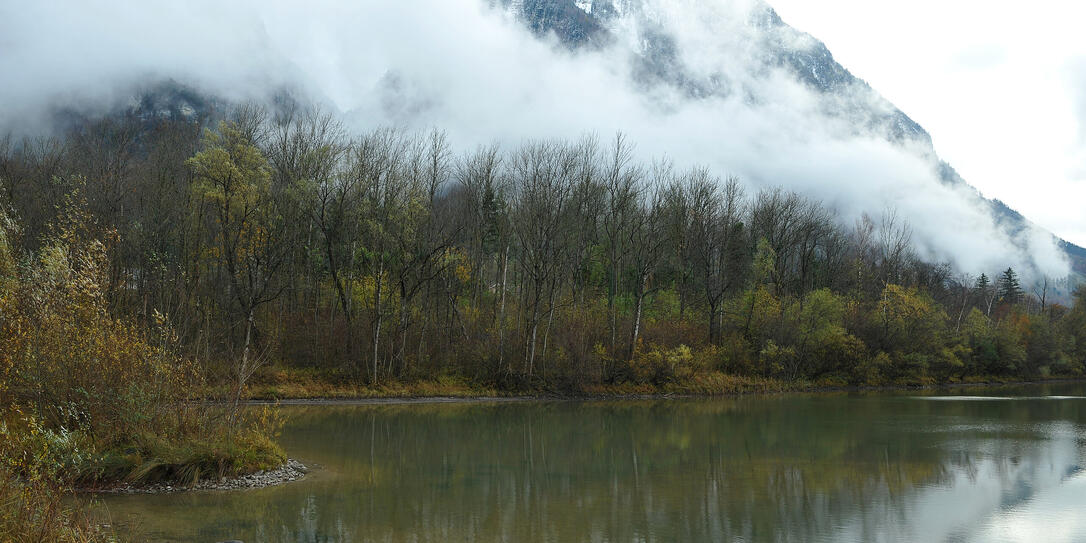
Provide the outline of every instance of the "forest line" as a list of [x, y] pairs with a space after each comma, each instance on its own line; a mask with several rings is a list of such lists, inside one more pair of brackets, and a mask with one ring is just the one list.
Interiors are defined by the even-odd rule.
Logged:
[[707, 168], [682, 168], [664, 160], [644, 164], [635, 160], [634, 145], [624, 139], [543, 140], [458, 152], [438, 129], [418, 135], [384, 128], [353, 136], [329, 114], [289, 109], [273, 113], [244, 105], [219, 123], [113, 117], [89, 123], [57, 139], [0, 143], [0, 181], [25, 254], [37, 252], [66, 200], [79, 195], [110, 260], [105, 295], [112, 313], [151, 331], [158, 311], [174, 326], [183, 354], [241, 395], [250, 378], [299, 369], [370, 384], [453, 375], [508, 390], [539, 388], [574, 391], [616, 383], [659, 385], [713, 373], [847, 384], [931, 383], [985, 376], [1030, 378], [1080, 374], [1086, 361], [1086, 310], [1081, 302], [1069, 308], [1050, 303], [1046, 290], [1025, 292], [1011, 268], [974, 278], [916, 256], [907, 224], [890, 210], [846, 226], [822, 203], [776, 188], [747, 193], [738, 179], [718, 179]]

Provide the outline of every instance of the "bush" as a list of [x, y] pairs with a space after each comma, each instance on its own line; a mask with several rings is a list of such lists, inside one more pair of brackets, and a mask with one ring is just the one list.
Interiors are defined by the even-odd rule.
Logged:
[[45, 428], [35, 418], [13, 411], [0, 420], [0, 541], [11, 542], [33, 541], [82, 542], [114, 541], [112, 535], [93, 526], [77, 507], [73, 508], [70, 500], [65, 499], [64, 474], [73, 469], [73, 461], [78, 461], [83, 446], [77, 434], [53, 431]]
[[721, 339], [720, 346], [716, 351], [717, 355], [717, 369], [725, 372], [748, 375], [756, 372], [756, 359], [749, 343], [739, 332], [726, 332]]
[[871, 386], [878, 386], [886, 384], [887, 380], [887, 376], [892, 366], [892, 362], [890, 357], [887, 353], [880, 351], [873, 357], [865, 359], [851, 369], [851, 383], [856, 385]]
[[[107, 247], [95, 238], [93, 224], [84, 212], [85, 205], [75, 196], [38, 254], [25, 256], [19, 266], [3, 266], [7, 273], [0, 277], [0, 415], [5, 441], [20, 446], [4, 448], [1, 459], [10, 471], [29, 482], [39, 476], [63, 484], [99, 484], [123, 479], [142, 480], [147, 477], [202, 476], [258, 469], [283, 460], [283, 452], [268, 439], [275, 426], [194, 401], [204, 385], [194, 364], [175, 354], [176, 339], [164, 317], [156, 313], [156, 329], [143, 331], [111, 315], [107, 298], [108, 272]], [[8, 243], [2, 243], [0, 262], [15, 261]], [[151, 464], [167, 467], [149, 469]]]
[[673, 349], [667, 349], [654, 344], [646, 352], [639, 352], [629, 364], [632, 381], [642, 384], [652, 383], [658, 385], [688, 379], [703, 367], [697, 362], [690, 348], [685, 345], [681, 345]]
[[760, 352], [758, 357], [765, 376], [781, 375], [785, 373], [786, 369], [795, 367], [797, 358], [795, 349], [791, 347], [783, 347], [779, 345], [772, 340], [768, 340]]

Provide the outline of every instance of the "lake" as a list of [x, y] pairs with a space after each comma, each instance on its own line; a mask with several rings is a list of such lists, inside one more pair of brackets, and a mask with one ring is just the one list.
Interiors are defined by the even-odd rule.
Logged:
[[278, 487], [246, 491], [105, 497], [100, 505], [116, 525], [143, 541], [347, 542], [542, 541], [636, 542], [757, 541], [1086, 541], [1086, 384], [1054, 385], [914, 393], [848, 393], [737, 398], [575, 402], [565, 401], [296, 406], [282, 407], [288, 418], [281, 440], [289, 455], [315, 468], [305, 479]]

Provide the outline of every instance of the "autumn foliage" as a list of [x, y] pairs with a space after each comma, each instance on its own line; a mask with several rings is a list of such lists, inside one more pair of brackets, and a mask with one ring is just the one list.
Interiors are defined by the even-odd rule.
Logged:
[[[25, 229], [22, 242], [37, 256], [23, 287], [73, 302], [57, 309], [44, 332], [17, 332], [10, 342], [41, 342], [35, 379], [71, 380], [72, 388], [39, 393], [41, 405], [94, 404], [75, 390], [100, 390], [108, 397], [125, 397], [133, 374], [165, 381], [199, 373], [231, 397], [321, 394], [349, 390], [364, 395], [448, 382], [467, 390], [579, 393], [629, 387], [681, 391], [684, 383], [728, 383], [726, 376], [775, 382], [836, 385], [928, 384], [951, 381], [1032, 379], [1081, 375], [1085, 362], [1082, 305], [1073, 299], [1076, 278], [1045, 278], [1036, 270], [959, 270], [916, 253], [908, 225], [891, 209], [844, 220], [832, 206], [774, 187], [752, 192], [739, 178], [718, 178], [706, 167], [681, 168], [664, 159], [643, 164], [626, 138], [528, 141], [457, 151], [440, 129], [418, 134], [384, 127], [353, 135], [331, 115], [287, 106], [273, 112], [246, 105], [200, 121], [132, 119], [93, 122], [48, 144], [9, 144], [0, 158], [0, 178]], [[65, 195], [79, 188], [73, 179], [85, 179], [85, 212], [103, 244], [74, 254], [51, 241]], [[92, 367], [115, 388], [91, 388], [44, 365], [59, 358], [64, 339], [96, 318], [92, 306], [114, 324], [81, 337], [79, 367]], [[141, 387], [151, 405], [176, 387]], [[31, 297], [13, 296], [19, 314], [32, 315]], [[0, 269], [19, 268], [11, 258]]]
[[198, 368], [177, 353], [177, 340], [165, 318], [156, 312], [156, 325], [152, 334], [112, 315], [107, 298], [111, 231], [99, 228], [88, 213], [80, 191], [69, 193], [48, 237], [35, 252], [18, 252], [21, 231], [7, 210], [0, 209], [0, 506], [0, 539], [80, 541], [97, 539], [100, 534], [84, 524], [61, 502], [60, 493], [71, 486], [88, 487], [164, 479], [181, 482], [267, 467], [282, 461], [282, 453], [261, 429], [247, 423], [229, 424], [225, 415], [199, 401], [202, 385]]

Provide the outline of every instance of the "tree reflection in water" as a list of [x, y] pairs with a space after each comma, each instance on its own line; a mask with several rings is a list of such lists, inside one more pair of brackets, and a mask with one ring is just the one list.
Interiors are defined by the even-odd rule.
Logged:
[[1031, 538], [1058, 529], [1084, 538], [1086, 528], [1038, 521], [1068, 510], [1063, 486], [1085, 484], [1077, 474], [1082, 458], [1086, 399], [937, 401], [899, 395], [837, 395], [708, 400], [285, 407], [290, 419], [282, 440], [291, 455], [321, 467], [302, 481], [277, 488], [235, 493], [110, 497], [103, 504], [122, 526], [141, 526], [142, 538], [170, 541], [238, 539], [249, 541], [755, 541], [1000, 540], [1018, 524], [1032, 522]]

